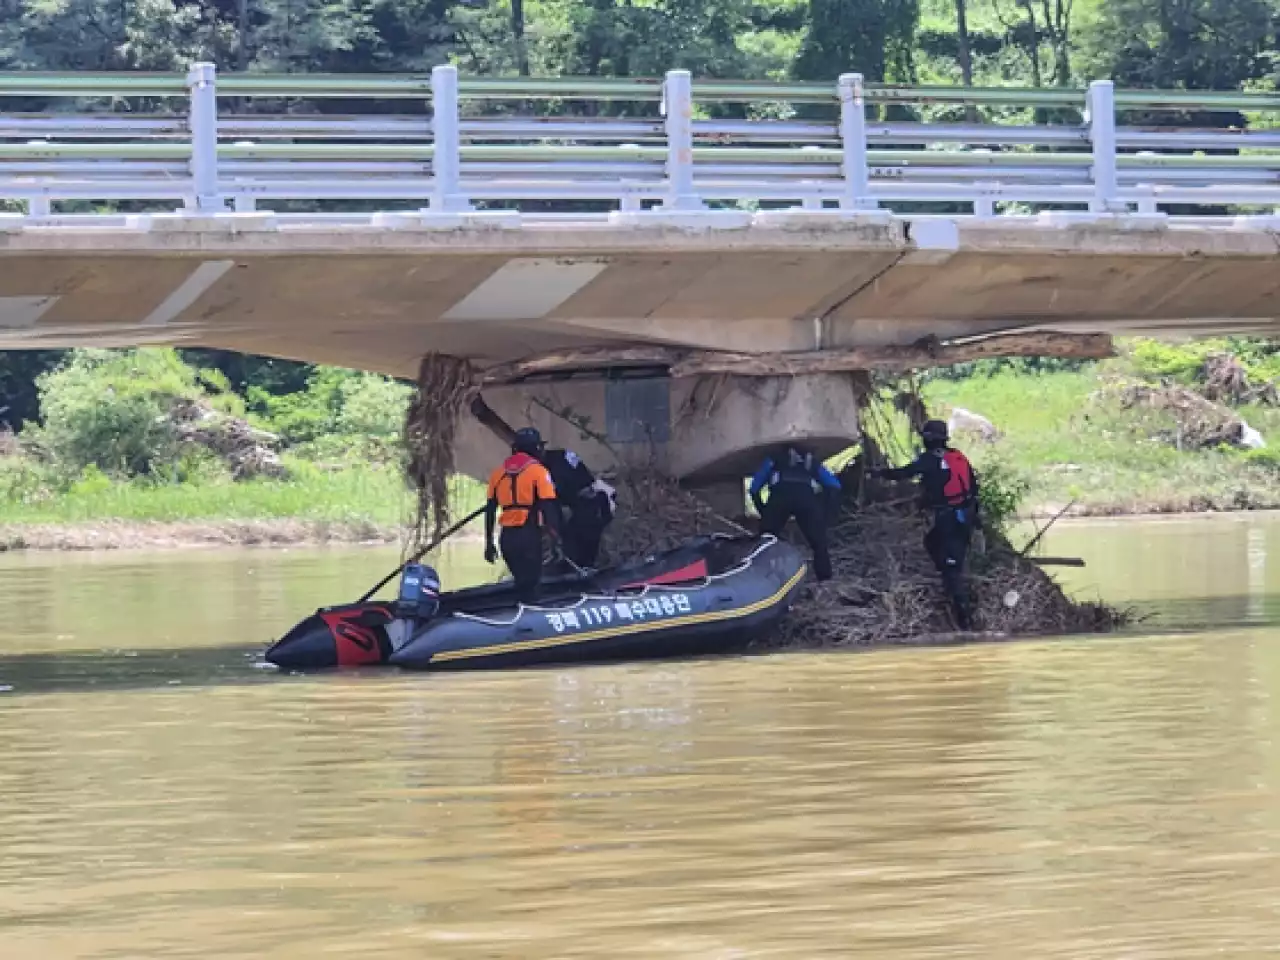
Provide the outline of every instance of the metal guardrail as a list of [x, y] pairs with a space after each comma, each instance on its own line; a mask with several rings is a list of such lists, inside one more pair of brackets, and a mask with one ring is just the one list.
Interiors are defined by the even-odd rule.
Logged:
[[[998, 204], [1021, 203], [1109, 212], [1157, 212], [1162, 205], [1280, 207], [1280, 130], [1200, 130], [1116, 125], [1124, 112], [1174, 110], [1266, 112], [1280, 110], [1280, 95], [1119, 89], [1102, 80], [1084, 89], [909, 87], [864, 83], [860, 74], [845, 74], [835, 84], [696, 81], [685, 71], [672, 71], [661, 80], [460, 78], [452, 66], [437, 67], [427, 76], [231, 75], [218, 78], [211, 64], [196, 64], [186, 77], [154, 74], [0, 74], [0, 105], [14, 98], [186, 98], [185, 115], [124, 113], [0, 114], [0, 200], [20, 201], [35, 221], [55, 215], [56, 205], [71, 201], [179, 202], [193, 215], [252, 210], [275, 201], [426, 203], [429, 212], [455, 214], [491, 202], [519, 205], [583, 202], [631, 211], [652, 204], [679, 214], [707, 209], [707, 204], [740, 201], [860, 210], [964, 204], [978, 217], [995, 216]], [[1079, 111], [1084, 122], [1048, 124], [874, 122], [867, 118], [867, 105], [939, 103]], [[429, 100], [430, 115], [219, 115], [219, 98]], [[627, 118], [464, 115], [464, 103], [496, 101], [574, 100], [658, 102], [661, 115]], [[696, 103], [763, 102], [832, 106], [833, 120], [694, 120]]]

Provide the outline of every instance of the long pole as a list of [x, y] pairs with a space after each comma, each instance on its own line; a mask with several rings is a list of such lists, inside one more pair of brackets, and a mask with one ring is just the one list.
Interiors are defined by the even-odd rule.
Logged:
[[356, 602], [361, 603], [365, 602], [396, 576], [402, 572], [407, 565], [417, 561], [441, 544], [445, 540], [482, 514], [486, 508], [483, 506], [456, 523], [430, 543], [419, 550], [376, 584]]

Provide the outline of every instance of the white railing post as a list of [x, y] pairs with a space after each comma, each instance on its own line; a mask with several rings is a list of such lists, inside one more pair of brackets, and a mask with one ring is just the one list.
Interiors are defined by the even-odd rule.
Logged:
[[433, 68], [431, 80], [433, 117], [432, 124], [434, 151], [432, 160], [433, 184], [430, 211], [434, 213], [458, 212], [473, 209], [461, 191], [460, 178], [461, 148], [458, 75], [454, 65], [438, 65]]
[[1094, 198], [1090, 208], [1095, 212], [1125, 212], [1128, 208], [1118, 197], [1116, 118], [1113, 83], [1109, 79], [1090, 82], [1087, 101], [1089, 136], [1092, 146], [1092, 176], [1094, 188]]
[[862, 74], [852, 73], [840, 75], [838, 83], [840, 110], [840, 132], [843, 153], [842, 168], [844, 187], [840, 205], [845, 210], [874, 209], [879, 205], [870, 197], [865, 106]]
[[213, 63], [195, 63], [189, 70], [186, 80], [190, 95], [189, 122], [191, 154], [189, 164], [193, 188], [193, 202], [189, 205], [197, 215], [223, 212], [225, 208], [219, 195], [218, 155], [218, 131], [216, 81], [216, 68]]
[[694, 183], [692, 115], [693, 107], [691, 75], [689, 71], [673, 70], [666, 73], [663, 88], [663, 108], [665, 112], [665, 130], [667, 141], [667, 157], [666, 166], [668, 195], [663, 206], [667, 209], [680, 211], [703, 210], [705, 206], [695, 192]]

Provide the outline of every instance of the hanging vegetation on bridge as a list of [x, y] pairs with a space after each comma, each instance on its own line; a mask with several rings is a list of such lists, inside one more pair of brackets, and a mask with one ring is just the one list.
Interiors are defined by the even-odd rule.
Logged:
[[404, 435], [407, 457], [406, 474], [416, 493], [416, 509], [412, 527], [412, 545], [416, 547], [439, 536], [450, 523], [450, 482], [455, 474], [455, 450], [460, 418], [477, 392], [475, 371], [466, 359], [430, 352], [420, 362], [416, 390], [406, 412]]

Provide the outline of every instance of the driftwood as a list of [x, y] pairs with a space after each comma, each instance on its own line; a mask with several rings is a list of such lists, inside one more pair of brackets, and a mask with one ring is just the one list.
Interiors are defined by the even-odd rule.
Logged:
[[494, 411], [487, 404], [478, 392], [472, 399], [470, 405], [470, 411], [477, 421], [491, 431], [502, 442], [509, 445], [514, 441], [515, 433], [514, 429]]
[[1109, 334], [1075, 334], [1045, 331], [1002, 334], [945, 343], [929, 336], [911, 344], [781, 353], [752, 354], [686, 349], [656, 345], [583, 348], [550, 352], [487, 368], [482, 377], [485, 385], [513, 383], [533, 377], [599, 368], [665, 367], [673, 378], [718, 374], [749, 376], [781, 376], [858, 371], [900, 372], [1002, 357], [1032, 356], [1079, 359], [1104, 359], [1116, 354]]

